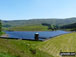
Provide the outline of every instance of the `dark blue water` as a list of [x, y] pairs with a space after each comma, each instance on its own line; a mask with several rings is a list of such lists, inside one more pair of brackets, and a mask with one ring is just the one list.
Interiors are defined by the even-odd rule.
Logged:
[[68, 32], [59, 30], [55, 31], [5, 31], [5, 33], [9, 35], [9, 38], [13, 38], [26, 39], [34, 40], [34, 37], [35, 33], [39, 33], [39, 40], [42, 40], [54, 37], [58, 35], [69, 33], [71, 32]]

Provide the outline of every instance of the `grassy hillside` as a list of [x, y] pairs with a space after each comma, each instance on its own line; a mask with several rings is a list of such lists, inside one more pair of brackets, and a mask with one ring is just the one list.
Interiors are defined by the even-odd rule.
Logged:
[[75, 52], [76, 50], [76, 32], [74, 32], [72, 33], [59, 36], [56, 37], [46, 41], [41, 44], [38, 48], [42, 51], [47, 52], [49, 54], [53, 55], [55, 57], [60, 57], [59, 54], [60, 50], [62, 50], [64, 52]]
[[72, 31], [76, 31], [76, 23], [71, 24], [62, 26], [60, 27], [63, 29]]
[[[0, 56], [3, 57], [1, 56], [6, 57], [54, 57], [52, 56], [56, 57], [60, 57], [59, 53], [61, 49], [63, 52], [72, 52], [76, 51], [76, 32], [74, 32], [72, 33], [66, 34], [52, 38], [48, 40], [42, 42], [38, 41], [32, 41], [22, 40], [18, 40], [4, 39], [0, 39]], [[32, 53], [35, 51], [36, 51], [36, 54]]]
[[48, 30], [48, 26], [37, 25], [39, 26], [33, 25], [35, 26], [26, 26], [14, 27], [13, 27], [8, 30], [20, 31], [44, 31]]
[[24, 26], [31, 25], [36, 25], [44, 23], [56, 25], [60, 25], [58, 26], [65, 25], [75, 23], [76, 23], [76, 18], [70, 18], [62, 19], [50, 18], [46, 19], [48, 18], [44, 19], [36, 19], [24, 20], [14, 20], [10, 21], [6, 20], [8, 21], [3, 20], [2, 25], [3, 23], [3, 27], [8, 27], [19, 26], [26, 25]]
[[[45, 52], [38, 50], [37, 47], [41, 42], [37, 41], [38, 42], [34, 41], [30, 41], [22, 40], [18, 40], [4, 39], [0, 39], [0, 57], [54, 57]], [[36, 49], [36, 53], [37, 54], [33, 53]]]

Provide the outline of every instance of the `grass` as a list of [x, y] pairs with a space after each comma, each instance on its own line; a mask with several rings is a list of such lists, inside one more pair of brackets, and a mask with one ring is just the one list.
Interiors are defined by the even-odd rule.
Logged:
[[32, 26], [26, 26], [14, 27], [13, 27], [8, 30], [20, 31], [47, 31], [48, 29], [48, 27], [47, 26], [37, 25], [38, 26], [34, 25]]
[[0, 31], [0, 37], [3, 33], [4, 34], [6, 33], [2, 31], [1, 33]]
[[63, 35], [55, 37], [42, 43], [38, 48], [42, 51], [47, 52], [49, 54], [53, 55], [55, 57], [60, 57], [59, 52], [60, 54], [60, 50], [62, 50], [62, 52], [75, 52], [76, 50], [76, 32], [74, 32], [72, 33]]
[[[52, 38], [48, 40], [42, 42], [40, 41], [32, 41], [22, 40], [18, 40], [4, 39], [0, 39], [0, 56], [11, 57], [60, 57], [59, 52], [60, 54], [60, 50], [62, 50], [64, 52], [75, 52], [76, 50], [76, 32], [71, 33], [67, 34], [66, 34]], [[35, 53], [36, 50], [36, 55]]]
[[0, 53], [0, 57], [15, 57], [17, 56], [12, 56], [9, 54], [4, 53]]
[[[45, 52], [41, 51], [36, 47], [38, 46], [43, 42], [37, 41], [32, 41], [22, 40], [18, 40], [4, 39], [0, 39], [0, 56], [3, 57], [1, 56], [6, 57], [54, 57]], [[33, 51], [35, 51], [36, 49], [36, 54], [33, 53]]]

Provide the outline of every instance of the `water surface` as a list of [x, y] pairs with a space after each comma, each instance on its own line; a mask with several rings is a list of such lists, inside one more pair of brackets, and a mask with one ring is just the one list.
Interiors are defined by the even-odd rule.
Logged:
[[43, 40], [57, 36], [62, 34], [71, 33], [69, 32], [64, 31], [60, 30], [56, 30], [58, 31], [5, 31], [5, 33], [9, 35], [9, 38], [14, 38], [23, 39], [27, 39], [34, 40], [34, 37], [35, 33], [39, 33], [39, 40]]

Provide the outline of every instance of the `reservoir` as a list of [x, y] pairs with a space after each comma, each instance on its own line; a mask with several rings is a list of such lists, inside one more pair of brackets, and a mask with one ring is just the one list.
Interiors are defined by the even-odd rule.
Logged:
[[8, 38], [13, 38], [24, 39], [28, 39], [26, 40], [30, 39], [28, 40], [34, 40], [35, 34], [38, 33], [39, 35], [39, 40], [43, 40], [47, 39], [60, 35], [70, 33], [70, 32], [59, 30], [55, 31], [5, 31], [6, 34], [8, 34]]

